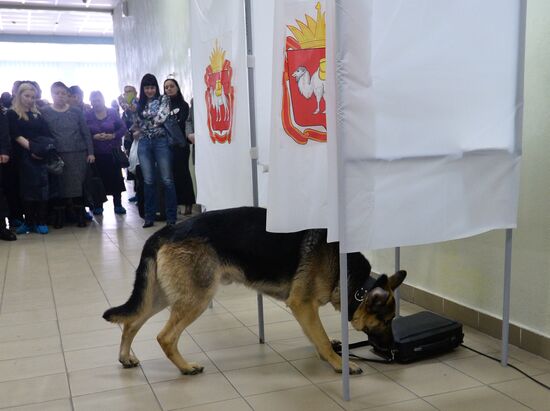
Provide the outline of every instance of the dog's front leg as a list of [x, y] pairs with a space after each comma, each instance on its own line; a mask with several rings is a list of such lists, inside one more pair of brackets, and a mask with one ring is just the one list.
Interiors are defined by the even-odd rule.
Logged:
[[[289, 302], [288, 304], [297, 320], [301, 326], [306, 335], [316, 348], [321, 359], [326, 360], [333, 367], [336, 372], [342, 372], [342, 358], [335, 352], [323, 326], [318, 311], [318, 307], [312, 303], [294, 302]], [[355, 363], [349, 362], [350, 374], [358, 374], [362, 373], [362, 369]]]

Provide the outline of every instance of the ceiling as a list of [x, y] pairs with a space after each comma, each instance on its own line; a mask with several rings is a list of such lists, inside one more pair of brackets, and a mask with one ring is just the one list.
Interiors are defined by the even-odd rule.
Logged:
[[18, 35], [99, 37], [113, 37], [113, 25], [111, 11], [119, 0], [40, 0], [12, 1], [0, 0], [0, 42], [3, 34]]

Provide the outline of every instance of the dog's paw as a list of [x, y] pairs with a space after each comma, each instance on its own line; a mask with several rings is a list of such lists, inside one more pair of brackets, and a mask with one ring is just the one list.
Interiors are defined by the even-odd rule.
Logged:
[[180, 370], [182, 374], [187, 375], [195, 375], [203, 372], [204, 368], [204, 367], [196, 363], [189, 363], [189, 367], [184, 369], [182, 369]]
[[[349, 364], [349, 374], [352, 375], [358, 375], [363, 373], [363, 371], [358, 365], [353, 362], [350, 361]], [[340, 368], [341, 369], [336, 369], [334, 370], [338, 373], [342, 373], [342, 369]]]
[[139, 364], [140, 363], [136, 356], [131, 355], [127, 358], [119, 358], [119, 362], [123, 365], [124, 368], [130, 368], [137, 367]]

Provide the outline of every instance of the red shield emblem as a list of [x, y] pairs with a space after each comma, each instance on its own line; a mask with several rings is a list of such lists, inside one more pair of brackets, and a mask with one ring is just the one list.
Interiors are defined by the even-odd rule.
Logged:
[[216, 44], [210, 56], [210, 65], [208, 65], [205, 72], [204, 79], [206, 85], [205, 98], [207, 109], [207, 117], [209, 133], [213, 143], [231, 143], [233, 118], [234, 96], [234, 89], [231, 83], [232, 73], [232, 69], [230, 61], [225, 58], [225, 52], [220, 47]]
[[294, 36], [288, 36], [286, 40], [283, 80], [283, 90], [282, 121], [285, 132], [299, 144], [305, 144], [310, 140], [325, 142], [327, 137], [325, 107], [325, 81], [326, 77], [325, 42], [325, 15], [321, 11], [321, 6], [318, 1], [316, 8], [317, 12], [317, 21], [306, 14], [306, 23], [297, 20], [298, 27], [287, 26]]

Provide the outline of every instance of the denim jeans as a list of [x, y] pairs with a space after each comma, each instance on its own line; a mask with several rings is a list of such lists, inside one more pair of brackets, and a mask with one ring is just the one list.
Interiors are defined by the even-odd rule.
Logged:
[[155, 174], [157, 170], [160, 174], [160, 178], [164, 186], [166, 217], [167, 223], [175, 222], [177, 218], [177, 203], [176, 194], [172, 170], [172, 151], [169, 145], [166, 137], [149, 138], [145, 137], [140, 139], [138, 147], [138, 156], [144, 180], [144, 201], [145, 221], [150, 222], [154, 222], [157, 209], [157, 203], [156, 199], [157, 195]]

